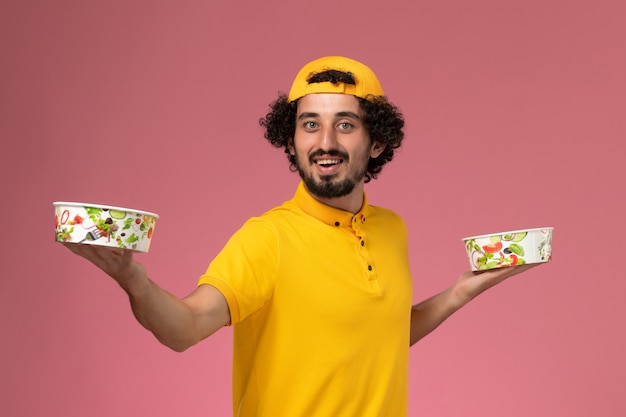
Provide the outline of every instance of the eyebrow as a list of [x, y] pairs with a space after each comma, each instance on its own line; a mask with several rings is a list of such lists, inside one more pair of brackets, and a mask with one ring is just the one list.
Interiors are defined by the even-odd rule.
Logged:
[[[354, 119], [359, 120], [361, 120], [361, 117], [357, 114], [353, 112], [349, 111], [340, 111], [342, 112], [338, 112], [334, 115], [337, 117], [345, 117]], [[320, 114], [313, 112], [302, 112], [298, 117], [298, 119], [313, 118], [320, 117]]]

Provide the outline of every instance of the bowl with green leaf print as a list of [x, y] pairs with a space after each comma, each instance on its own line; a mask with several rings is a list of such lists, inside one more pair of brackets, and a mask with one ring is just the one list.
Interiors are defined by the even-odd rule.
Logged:
[[153, 213], [139, 210], [96, 204], [72, 202], [54, 202], [55, 216], [55, 241], [63, 243], [72, 243], [113, 247], [147, 253], [154, 234], [155, 224], [159, 216]]
[[484, 270], [533, 263], [539, 263], [548, 262], [552, 255], [552, 227], [537, 228], [495, 233], [469, 237], [462, 239], [473, 271]]

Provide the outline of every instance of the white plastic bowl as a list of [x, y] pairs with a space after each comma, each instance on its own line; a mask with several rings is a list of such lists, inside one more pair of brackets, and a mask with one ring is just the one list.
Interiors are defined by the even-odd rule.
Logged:
[[159, 216], [149, 212], [119, 207], [88, 203], [68, 202], [54, 202], [55, 214], [55, 241], [60, 242], [105, 246], [132, 250], [147, 253], [154, 233], [155, 223]]
[[490, 269], [524, 264], [548, 262], [552, 255], [552, 227], [519, 230], [469, 237], [462, 239], [473, 271]]

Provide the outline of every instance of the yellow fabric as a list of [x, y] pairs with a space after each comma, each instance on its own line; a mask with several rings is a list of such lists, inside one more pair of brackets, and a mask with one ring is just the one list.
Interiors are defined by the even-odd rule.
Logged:
[[[375, 73], [367, 66], [359, 62], [352, 59], [340, 56], [326, 56], [307, 63], [299, 72], [296, 76], [292, 84], [288, 98], [288, 101], [292, 102], [308, 94], [321, 93], [329, 93], [348, 94], [363, 98], [370, 96], [384, 96], [384, 91]], [[333, 84], [329, 82], [313, 83], [308, 83], [309, 78], [314, 74], [331, 69], [346, 72], [352, 73], [356, 81], [355, 85], [340, 83]]]
[[406, 415], [410, 312], [412, 291], [407, 252], [407, 233], [403, 221], [392, 211], [368, 205], [366, 200], [361, 211], [355, 215], [323, 205], [310, 196], [301, 182], [293, 199], [246, 223], [229, 241], [199, 281], [199, 285], [209, 284], [218, 288], [228, 300], [234, 332], [233, 405], [235, 417], [401, 417]]

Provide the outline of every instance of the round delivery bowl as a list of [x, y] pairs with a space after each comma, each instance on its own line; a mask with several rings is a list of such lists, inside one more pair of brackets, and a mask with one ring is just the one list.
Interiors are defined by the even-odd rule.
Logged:
[[147, 253], [154, 233], [155, 223], [159, 216], [156, 214], [144, 211], [119, 207], [88, 203], [70, 202], [54, 202], [55, 216], [55, 238], [56, 242], [84, 244], [126, 249]]
[[462, 239], [473, 271], [491, 269], [526, 264], [547, 262], [551, 259], [552, 249], [552, 227], [530, 229], [502, 232], [470, 237]]

